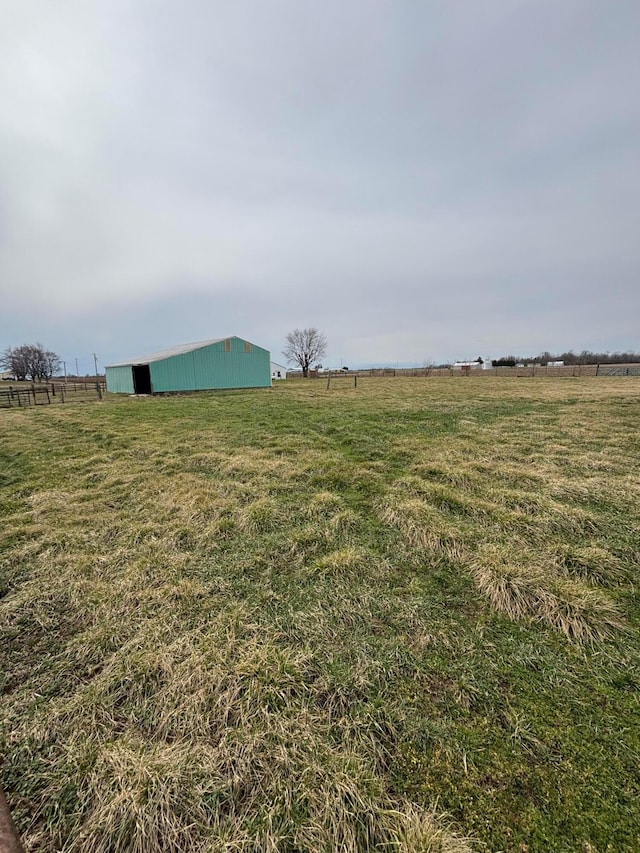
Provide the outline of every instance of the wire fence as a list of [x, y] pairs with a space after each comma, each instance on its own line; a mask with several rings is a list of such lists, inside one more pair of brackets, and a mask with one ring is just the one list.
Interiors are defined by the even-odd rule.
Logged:
[[[508, 378], [543, 377], [558, 378], [598, 376], [640, 376], [640, 364], [621, 365], [601, 364], [589, 364], [587, 365], [566, 365], [562, 366], [532, 365], [516, 367], [505, 366], [484, 368], [465, 367], [378, 368], [372, 369], [324, 371], [309, 371], [309, 379], [326, 379], [330, 373], [331, 379], [362, 377], [462, 377], [472, 376], [487, 378], [503, 377]], [[301, 371], [288, 371], [287, 379], [303, 379]]]

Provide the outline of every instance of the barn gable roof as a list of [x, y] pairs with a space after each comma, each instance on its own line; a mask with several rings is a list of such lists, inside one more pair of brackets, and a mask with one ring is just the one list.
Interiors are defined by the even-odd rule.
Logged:
[[227, 336], [227, 337], [180, 345], [148, 355], [138, 357], [106, 366], [109, 367], [122, 367], [140, 364], [147, 364], [163, 360], [171, 357], [188, 353], [238, 336]]

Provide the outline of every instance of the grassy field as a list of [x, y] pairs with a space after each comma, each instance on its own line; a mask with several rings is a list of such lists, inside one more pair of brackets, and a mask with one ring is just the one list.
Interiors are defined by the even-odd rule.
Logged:
[[467, 851], [635, 851], [640, 849], [639, 567], [640, 547], [640, 379], [363, 379], [356, 390], [349, 381], [280, 383], [272, 390], [106, 402], [0, 411], [0, 771], [14, 817], [31, 851], [384, 851], [463, 853]]

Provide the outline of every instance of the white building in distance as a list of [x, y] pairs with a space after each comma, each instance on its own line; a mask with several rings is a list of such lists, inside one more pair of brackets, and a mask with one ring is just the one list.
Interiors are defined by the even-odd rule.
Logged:
[[270, 366], [271, 370], [271, 379], [274, 381], [282, 379], [282, 380], [286, 379], [287, 368], [284, 366], [274, 362], [271, 362]]

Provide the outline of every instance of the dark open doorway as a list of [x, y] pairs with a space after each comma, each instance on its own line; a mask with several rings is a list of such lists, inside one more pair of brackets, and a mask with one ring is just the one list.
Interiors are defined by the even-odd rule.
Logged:
[[148, 365], [136, 365], [132, 367], [134, 394], [151, 394], [152, 390], [150, 374], [150, 370]]

